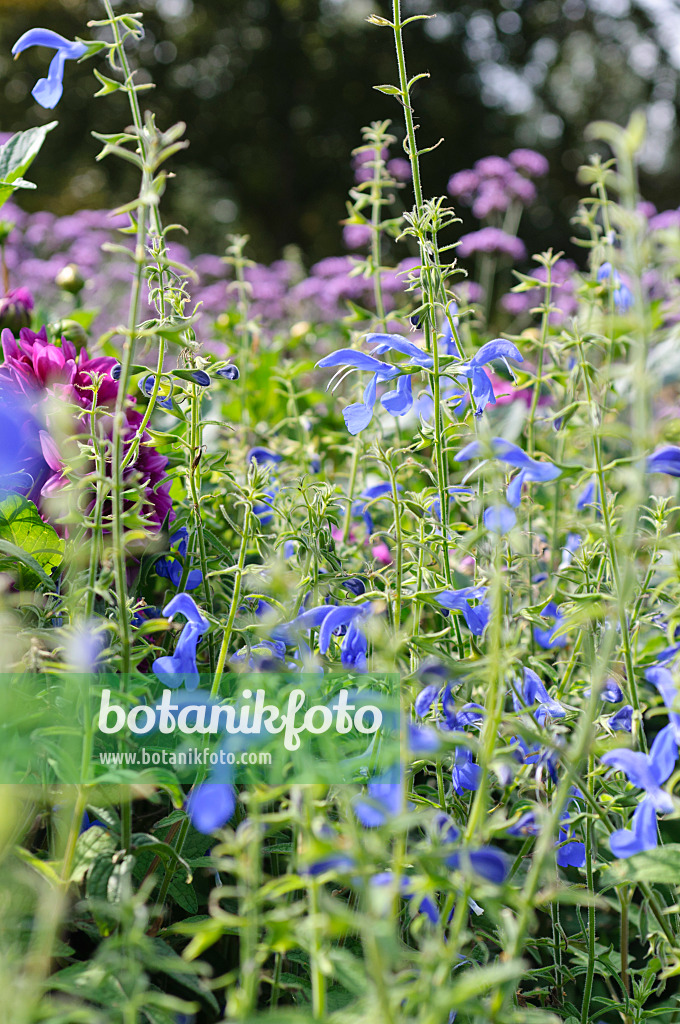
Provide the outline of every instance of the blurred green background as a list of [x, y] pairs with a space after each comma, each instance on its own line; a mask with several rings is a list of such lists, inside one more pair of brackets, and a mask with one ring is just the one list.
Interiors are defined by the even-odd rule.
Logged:
[[[390, 14], [388, 0], [125, 0], [116, 4], [116, 11], [144, 10], [147, 35], [134, 56], [158, 86], [143, 97], [164, 127], [177, 120], [186, 120], [191, 147], [173, 161], [177, 177], [168, 187], [166, 217], [189, 226], [192, 251], [222, 251], [227, 230], [250, 233], [253, 255], [264, 262], [278, 257], [286, 244], [298, 244], [310, 261], [342, 250], [340, 222], [352, 176], [349, 152], [361, 142], [361, 125], [390, 117], [400, 130], [400, 110], [395, 100], [374, 91], [372, 85], [396, 80], [390, 31], [365, 24], [369, 13]], [[423, 160], [425, 192], [444, 194], [449, 176], [487, 154], [505, 155], [517, 145], [537, 148], [550, 158], [551, 172], [522, 228], [531, 250], [565, 245], [579, 189], [574, 176], [588, 149], [583, 129], [595, 117], [623, 122], [639, 105], [648, 109], [649, 131], [642, 171], [644, 193], [661, 209], [680, 203], [676, 120], [680, 55], [680, 7], [671, 0], [504, 0], [500, 2], [403, 0], [404, 13], [438, 14], [407, 29], [409, 73], [431, 73], [414, 91], [421, 146], [446, 141]], [[98, 0], [0, 0], [0, 82], [3, 131], [14, 131], [58, 116], [60, 123], [31, 172], [40, 191], [20, 197], [24, 206], [67, 213], [82, 207], [110, 206], [130, 199], [136, 188], [135, 178], [115, 161], [94, 164], [97, 147], [90, 130], [115, 131], [130, 121], [123, 97], [116, 94], [95, 101], [91, 63], [67, 65], [64, 97], [53, 114], [36, 106], [29, 91], [45, 72], [51, 52], [33, 48], [13, 62], [10, 47], [25, 30], [38, 24], [69, 36], [90, 34], [85, 22], [105, 16]]]

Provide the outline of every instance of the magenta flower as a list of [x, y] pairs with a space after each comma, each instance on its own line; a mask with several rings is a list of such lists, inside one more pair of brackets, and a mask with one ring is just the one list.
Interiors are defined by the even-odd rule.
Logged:
[[[47, 428], [45, 398], [50, 395], [85, 409], [91, 408], [93, 396], [92, 377], [96, 373], [101, 379], [96, 401], [99, 407], [110, 405], [115, 401], [119, 384], [111, 375], [118, 362], [112, 357], [97, 357], [90, 359], [85, 348], [78, 352], [72, 342], [62, 338], [61, 345], [50, 343], [44, 325], [38, 333], [23, 327], [17, 341], [11, 331], [4, 329], [1, 336], [4, 362], [0, 367], [0, 391], [13, 395], [27, 404], [35, 422]], [[150, 434], [143, 432], [135, 461], [125, 470], [125, 481], [135, 481], [145, 496], [141, 511], [158, 530], [167, 518], [172, 518], [172, 506], [169, 492], [171, 484], [166, 472], [168, 458], [160, 454], [150, 443]], [[22, 461], [23, 472], [16, 488], [36, 502], [63, 486], [66, 481], [60, 453], [48, 430], [43, 430], [31, 438]], [[142, 415], [129, 407], [125, 413], [127, 423], [124, 433], [124, 450], [128, 451], [142, 421]], [[107, 416], [101, 423], [108, 438], [112, 435], [112, 419]]]
[[541, 154], [533, 150], [520, 148], [511, 152], [508, 158], [510, 165], [531, 177], [541, 177], [547, 174], [549, 169], [549, 164], [547, 159]]
[[9, 291], [0, 301], [0, 328], [8, 328], [13, 331], [18, 331], [22, 328], [29, 327], [31, 320], [31, 314], [34, 307], [34, 301], [30, 291], [26, 288], [21, 287]]

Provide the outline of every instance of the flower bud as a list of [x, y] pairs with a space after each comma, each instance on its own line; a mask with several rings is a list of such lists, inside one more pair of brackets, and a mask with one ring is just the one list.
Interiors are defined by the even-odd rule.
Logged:
[[216, 371], [216, 375], [223, 378], [234, 381], [238, 380], [240, 376], [240, 370], [234, 365], [230, 364]]
[[74, 320], [66, 318], [49, 325], [50, 330], [56, 339], [64, 339], [73, 343], [78, 350], [86, 345], [88, 340], [86, 331], [82, 325]]
[[55, 284], [61, 289], [71, 294], [76, 295], [80, 293], [85, 283], [77, 265], [75, 263], [71, 263], [66, 266], [56, 275]]
[[5, 296], [0, 299], [0, 328], [7, 328], [16, 334], [24, 327], [29, 327], [31, 322], [31, 315], [34, 305], [31, 293], [25, 288], [18, 288], [12, 290]]

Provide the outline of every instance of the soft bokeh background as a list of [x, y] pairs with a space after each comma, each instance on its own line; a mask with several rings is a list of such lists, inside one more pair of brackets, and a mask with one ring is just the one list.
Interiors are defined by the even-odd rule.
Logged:
[[[253, 255], [264, 262], [276, 258], [287, 244], [298, 244], [309, 261], [342, 251], [340, 222], [352, 176], [349, 156], [365, 123], [390, 118], [401, 128], [397, 102], [372, 90], [372, 85], [396, 80], [390, 32], [365, 24], [369, 13], [389, 14], [388, 0], [134, 0], [124, 0], [115, 10], [144, 10], [147, 33], [135, 56], [159, 87], [144, 97], [164, 127], [179, 119], [187, 122], [191, 147], [174, 161], [177, 179], [169, 185], [166, 218], [188, 225], [192, 250], [222, 252], [227, 230], [250, 233]], [[522, 227], [530, 250], [568, 243], [570, 218], [580, 191], [574, 176], [589, 149], [584, 126], [597, 117], [623, 122], [639, 105], [648, 109], [649, 133], [643, 164], [643, 192], [662, 209], [680, 203], [676, 120], [680, 53], [680, 6], [670, 0], [505, 0], [501, 2], [403, 0], [404, 13], [437, 13], [437, 17], [409, 28], [407, 42], [410, 74], [428, 70], [432, 76], [414, 91], [422, 145], [446, 141], [423, 161], [426, 193], [444, 194], [449, 176], [487, 154], [505, 155], [517, 145], [537, 148], [549, 157], [552, 169]], [[19, 199], [27, 209], [48, 208], [62, 215], [83, 207], [107, 207], [130, 198], [137, 184], [116, 162], [93, 163], [98, 147], [89, 132], [119, 130], [130, 119], [122, 95], [93, 100], [92, 63], [67, 66], [65, 96], [54, 113], [61, 121], [30, 173], [40, 189]], [[0, 85], [3, 131], [15, 131], [53, 118], [33, 102], [29, 90], [45, 72], [51, 53], [33, 48], [14, 63], [9, 50], [20, 33], [37, 24], [69, 36], [89, 34], [86, 21], [103, 17], [103, 6], [95, 0], [0, 0]]]

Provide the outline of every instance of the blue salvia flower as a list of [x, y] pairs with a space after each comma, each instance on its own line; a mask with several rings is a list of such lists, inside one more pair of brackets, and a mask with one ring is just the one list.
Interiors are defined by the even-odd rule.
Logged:
[[567, 567], [572, 563], [574, 554], [578, 551], [582, 543], [582, 539], [579, 534], [570, 532], [567, 536], [565, 544], [562, 550], [562, 555], [560, 563], [558, 567], [558, 572]]
[[439, 341], [439, 347], [444, 355], [457, 355], [462, 356], [455, 339], [453, 335], [452, 325], [457, 330], [459, 325], [458, 310], [458, 305], [453, 299], [448, 303], [447, 310], [448, 316], [445, 316], [442, 335]]
[[497, 404], [490, 378], [483, 367], [494, 360], [511, 358], [518, 362], [523, 362], [523, 358], [516, 346], [512, 342], [501, 339], [495, 339], [484, 344], [468, 362], [460, 367], [456, 367], [452, 372], [457, 376], [467, 377], [472, 383], [472, 397], [476, 405], [474, 413], [477, 417], [481, 416], [487, 404]]
[[567, 636], [556, 636], [559, 631], [563, 623], [564, 619], [559, 609], [552, 600], [545, 607], [541, 613], [541, 618], [553, 620], [553, 624], [543, 628], [535, 626], [533, 630], [534, 639], [542, 648], [547, 649], [564, 648], [567, 644]]
[[530, 810], [523, 813], [518, 820], [508, 827], [507, 832], [511, 835], [519, 837], [535, 836], [539, 834], [540, 828], [534, 811]]
[[462, 747], [456, 747], [454, 765], [452, 771], [452, 781], [454, 790], [459, 796], [465, 791], [476, 791], [479, 787], [481, 776], [481, 767], [474, 762], [472, 753], [469, 749]]
[[[520, 472], [513, 479], [508, 486], [506, 496], [510, 506], [517, 507], [521, 499], [521, 491], [524, 484], [531, 482], [547, 482], [555, 479], [561, 475], [561, 470], [552, 463], [538, 461], [532, 458], [515, 444], [500, 437], [494, 437], [491, 441], [491, 453], [495, 458], [512, 466], [519, 468]], [[480, 441], [474, 440], [464, 447], [456, 456], [456, 461], [464, 461], [485, 456], [485, 447]]]
[[246, 457], [247, 464], [254, 460], [257, 464], [270, 464], [275, 465], [283, 462], [283, 456], [261, 446], [255, 446], [248, 450]]
[[508, 506], [503, 503], [499, 503], [488, 508], [484, 511], [483, 518], [483, 522], [485, 527], [489, 532], [504, 536], [512, 530], [516, 524], [517, 517], [514, 511]]
[[677, 693], [677, 689], [670, 670], [664, 666], [655, 665], [648, 668], [645, 673], [645, 678], [657, 688], [669, 713], [669, 720], [672, 727], [676, 743], [680, 743], [680, 714], [673, 710]]
[[615, 856], [624, 859], [646, 850], [655, 848], [658, 843], [658, 837], [656, 815], [656, 809], [651, 799], [645, 798], [638, 806], [633, 815], [630, 829], [623, 828], [615, 831], [609, 836], [610, 849]]
[[407, 734], [408, 748], [411, 753], [419, 755], [425, 755], [437, 752], [441, 746], [441, 739], [437, 732], [433, 729], [427, 726], [417, 726], [412, 723], [408, 723], [407, 730]]
[[[462, 851], [456, 850], [446, 855], [445, 860], [446, 865], [454, 870], [464, 870], [469, 867], [482, 877], [496, 884], [502, 884], [507, 875], [508, 869], [507, 859], [501, 851], [490, 845], [479, 849]], [[445, 853], [447, 847], [452, 845], [460, 838], [460, 831], [447, 814], [439, 813], [435, 816], [434, 825], [434, 838], [443, 848]]]
[[409, 901], [415, 898], [417, 902], [416, 912], [423, 914], [433, 923], [439, 923], [439, 912], [436, 902], [426, 894], [418, 894], [414, 887], [414, 881], [408, 877], [402, 877], [398, 880], [393, 871], [384, 871], [376, 874], [369, 879], [369, 885], [378, 887], [398, 885], [398, 889], [401, 896]]
[[[155, 375], [149, 374], [141, 380], [138, 386], [140, 391], [147, 397], [152, 397], [155, 384]], [[159, 392], [156, 398], [157, 405], [168, 410], [172, 410], [172, 392], [164, 396]]]
[[610, 751], [601, 757], [601, 762], [623, 772], [632, 784], [644, 790], [653, 807], [661, 813], [670, 813], [673, 809], [673, 802], [670, 795], [661, 787], [671, 774], [675, 766], [678, 751], [673, 725], [669, 724], [661, 730], [655, 739], [648, 754], [631, 750], [627, 748], [618, 748]]
[[537, 704], [533, 717], [543, 726], [548, 718], [560, 719], [566, 716], [566, 710], [560, 702], [550, 696], [544, 684], [535, 671], [529, 668], [523, 668], [523, 682], [518, 693], [513, 687], [512, 694], [513, 704], [518, 713]]
[[273, 636], [289, 642], [298, 642], [299, 634], [314, 628], [319, 629], [319, 652], [324, 654], [328, 651], [332, 634], [337, 630], [347, 627], [340, 646], [341, 662], [345, 668], [352, 668], [359, 672], [365, 672], [367, 668], [367, 639], [359, 625], [369, 617], [371, 609], [370, 601], [355, 605], [324, 605], [306, 610], [290, 622], [277, 626]]
[[576, 505], [577, 510], [582, 510], [598, 500], [599, 492], [599, 486], [595, 477], [592, 477], [581, 493], [577, 496]]
[[197, 644], [209, 627], [209, 622], [203, 615], [190, 595], [180, 592], [163, 608], [163, 615], [170, 619], [177, 614], [183, 614], [187, 620], [182, 630], [173, 655], [160, 657], [153, 662], [152, 669], [165, 685], [173, 689], [185, 684], [187, 690], [194, 690], [198, 686], [199, 677], [196, 659]]
[[632, 727], [633, 709], [632, 705], [625, 705], [608, 719], [609, 728], [613, 731], [623, 731], [632, 732]]
[[396, 816], [405, 810], [405, 803], [402, 782], [387, 781], [382, 777], [378, 777], [367, 783], [367, 795], [358, 795], [353, 802], [354, 811], [362, 826], [369, 828], [375, 828], [384, 824], [391, 818]]
[[[374, 525], [373, 520], [368, 505], [384, 497], [391, 496], [392, 492], [392, 485], [388, 482], [381, 482], [365, 489], [360, 496], [360, 500], [353, 503], [352, 508], [352, 515], [361, 515], [364, 521], [368, 535], [372, 534]], [[401, 485], [397, 484], [397, 490], [400, 491], [403, 489]]]
[[437, 699], [441, 688], [436, 684], [429, 684], [422, 689], [414, 701], [414, 710], [419, 717], [424, 717]]
[[617, 704], [621, 702], [624, 697], [622, 689], [614, 679], [610, 678], [606, 680], [600, 694], [600, 699], [606, 702]]
[[370, 344], [376, 343], [371, 354], [383, 354], [388, 351], [393, 350], [407, 356], [410, 362], [424, 368], [432, 368], [434, 359], [416, 345], [398, 335], [373, 333], [366, 336], [366, 342]]
[[239, 379], [240, 373], [239, 368], [232, 364], [229, 364], [224, 367], [215, 371], [216, 375], [225, 379], [235, 381]]
[[[412, 342], [397, 335], [383, 334], [369, 334], [366, 339], [368, 343], [376, 343], [370, 355], [351, 349], [342, 349], [320, 360], [317, 365], [321, 367], [339, 366], [371, 372], [372, 376], [365, 389], [362, 401], [346, 407], [343, 414], [349, 432], [355, 436], [368, 426], [372, 419], [376, 402], [378, 382], [390, 380], [400, 374], [400, 369], [376, 359], [374, 355], [393, 350], [405, 355], [410, 363], [424, 368], [433, 366], [433, 359]], [[413, 407], [412, 374], [401, 374], [397, 382], [396, 389], [385, 393], [380, 400], [382, 406], [392, 415], [402, 416], [407, 414]]]
[[[585, 866], [586, 860], [585, 844], [575, 839], [573, 830], [567, 826], [566, 828], [561, 825], [559, 833], [557, 856], [556, 855], [557, 864], [561, 867], [574, 867], [581, 868]], [[569, 818], [569, 806], [574, 799], [580, 795], [578, 790], [572, 787], [569, 800], [560, 818], [560, 822], [567, 822]]]
[[609, 262], [605, 262], [600, 267], [597, 274], [597, 280], [601, 283], [605, 282], [610, 284], [613, 289], [614, 306], [617, 312], [622, 313], [628, 312], [634, 304], [634, 299], [632, 293], [626, 284], [622, 280], [620, 275], [617, 270], [613, 269]]
[[365, 593], [366, 589], [365, 581], [358, 577], [350, 578], [342, 581], [341, 586], [348, 590], [356, 596], [359, 597]]
[[203, 834], [211, 834], [223, 827], [233, 816], [236, 806], [236, 791], [231, 783], [206, 781], [201, 783], [190, 792], [185, 807], [186, 812], [193, 827]]
[[490, 606], [486, 596], [488, 588], [484, 586], [474, 586], [453, 590], [446, 590], [437, 595], [436, 600], [444, 608], [461, 612], [470, 631], [477, 636], [482, 636], [486, 629], [490, 618]]
[[680, 475], [680, 447], [673, 445], [664, 445], [659, 448], [647, 458], [647, 471], [650, 473], [662, 473], [676, 477]]
[[[182, 560], [172, 557], [168, 558], [164, 557], [156, 561], [155, 570], [158, 575], [169, 579], [177, 588], [181, 581], [183, 570], [183, 563], [187, 556], [188, 531], [186, 526], [171, 534], [170, 541], [171, 550], [175, 550]], [[200, 569], [190, 569], [185, 584], [185, 591], [195, 590], [203, 581], [203, 575]]]
[[193, 370], [189, 372], [193, 382], [202, 387], [206, 387], [210, 385], [211, 379], [208, 373], [202, 370]]
[[310, 862], [306, 867], [302, 869], [302, 873], [312, 877], [315, 877], [330, 871], [345, 874], [354, 869], [356, 865], [354, 859], [348, 855], [339, 853], [337, 854], [330, 854], [317, 860]]
[[25, 50], [33, 46], [42, 46], [55, 49], [56, 53], [50, 64], [47, 77], [38, 81], [31, 92], [34, 98], [44, 109], [53, 109], [63, 95], [63, 78], [66, 60], [77, 60], [87, 52], [87, 45], [81, 42], [68, 40], [50, 29], [34, 28], [24, 33], [12, 47], [12, 54], [16, 57]]

